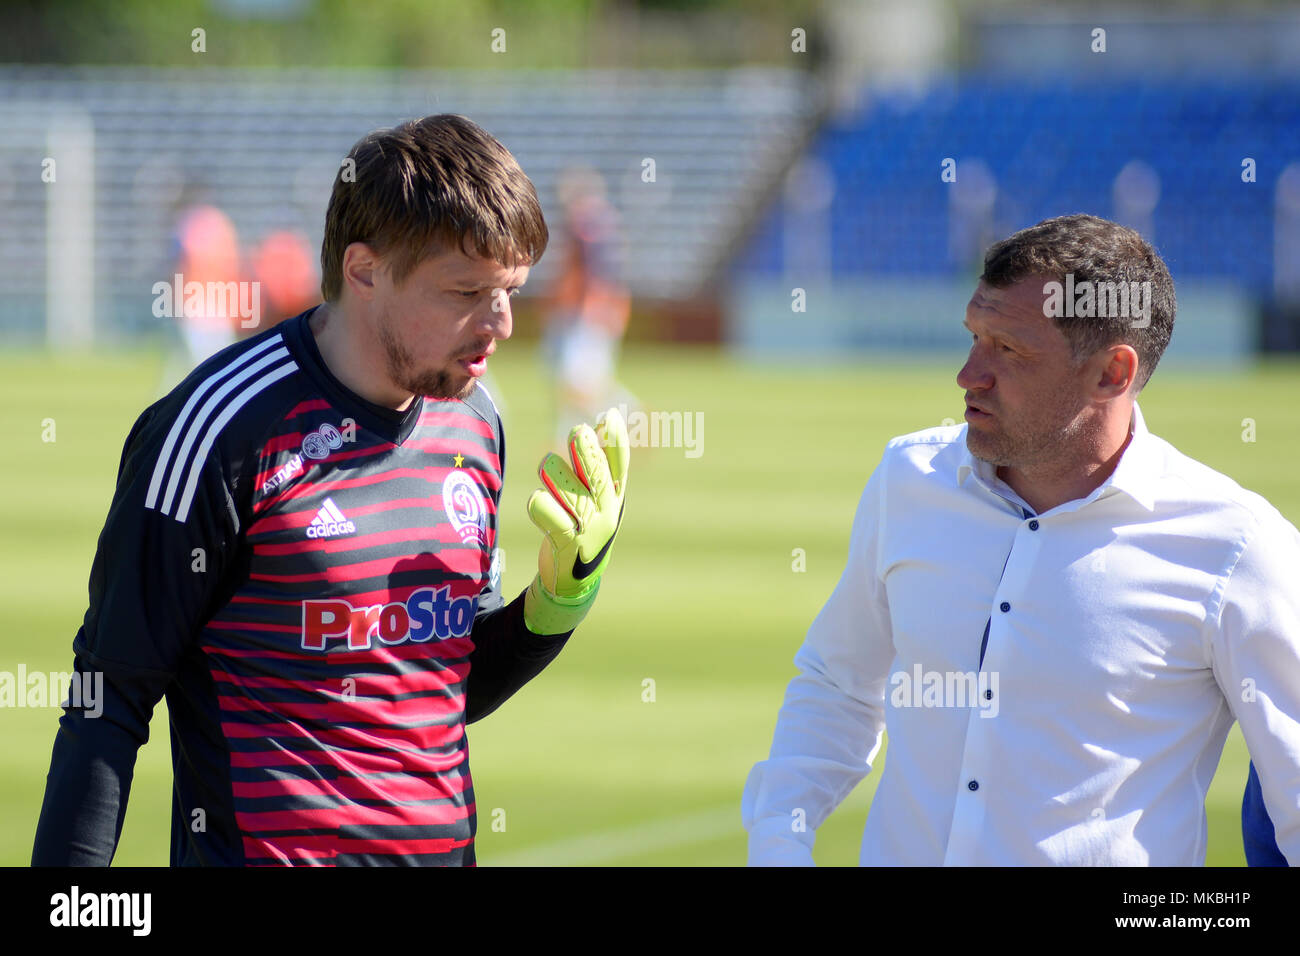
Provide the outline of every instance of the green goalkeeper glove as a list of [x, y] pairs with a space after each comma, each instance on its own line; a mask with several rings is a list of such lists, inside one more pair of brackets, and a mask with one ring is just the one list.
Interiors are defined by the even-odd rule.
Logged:
[[568, 438], [571, 464], [555, 454], [548, 454], [539, 465], [539, 476], [544, 487], [535, 491], [526, 505], [530, 518], [545, 535], [539, 553], [539, 571], [526, 594], [524, 613], [526, 627], [536, 635], [557, 634], [573, 630], [588, 612], [596, 596], [622, 516], [630, 454], [626, 425], [618, 409], [610, 409], [599, 418], [595, 430], [583, 423], [573, 428]]

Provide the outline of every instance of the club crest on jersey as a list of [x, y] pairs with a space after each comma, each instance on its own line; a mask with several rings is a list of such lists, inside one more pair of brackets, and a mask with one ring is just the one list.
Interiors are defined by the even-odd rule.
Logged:
[[336, 450], [342, 446], [343, 438], [338, 428], [329, 423], [324, 423], [315, 430], [304, 435], [301, 447], [302, 454], [311, 459], [321, 460], [327, 457], [332, 450]]
[[487, 506], [479, 487], [464, 471], [454, 470], [444, 480], [442, 491], [444, 509], [454, 529], [465, 543], [487, 544]]

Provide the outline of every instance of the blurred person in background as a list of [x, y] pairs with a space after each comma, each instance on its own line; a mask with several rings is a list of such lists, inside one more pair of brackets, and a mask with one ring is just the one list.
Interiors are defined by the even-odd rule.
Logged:
[[[178, 290], [174, 306], [189, 355], [191, 369], [236, 340], [240, 324], [238, 293], [233, 299], [226, 295], [207, 295], [206, 289], [227, 289], [241, 281], [240, 252], [237, 232], [229, 216], [214, 205], [200, 204], [189, 207], [181, 215], [176, 228], [177, 255], [175, 273], [182, 277], [182, 288]], [[194, 282], [200, 283], [206, 293], [196, 297], [180, 293]]]
[[594, 169], [573, 166], [560, 174], [557, 192], [562, 211], [561, 263], [549, 293], [544, 315], [543, 357], [555, 377], [554, 418], [557, 436], [567, 434], [567, 421], [593, 417], [599, 410], [620, 403], [631, 405], [636, 401], [615, 379], [615, 369], [620, 342], [627, 328], [631, 297], [621, 277], [621, 226], [617, 212], [607, 199], [604, 180]]
[[1286, 857], [1278, 845], [1275, 829], [1266, 806], [1257, 769], [1253, 760], [1249, 766], [1247, 782], [1243, 796], [1242, 817], [1243, 848], [1248, 866], [1284, 867], [1289, 865]]
[[268, 234], [252, 253], [252, 271], [255, 281], [260, 284], [262, 311], [261, 321], [256, 328], [240, 329], [244, 336], [255, 334], [259, 330], [271, 327], [308, 309], [320, 301], [320, 278], [317, 266], [317, 259], [307, 238], [298, 230], [282, 229]]

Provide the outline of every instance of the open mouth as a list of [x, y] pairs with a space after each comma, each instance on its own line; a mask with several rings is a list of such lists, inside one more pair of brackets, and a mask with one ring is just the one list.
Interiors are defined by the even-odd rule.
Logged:
[[476, 354], [458, 359], [461, 365], [470, 376], [475, 378], [480, 377], [486, 372], [487, 361], [489, 357], [495, 349], [489, 348], [484, 351]]

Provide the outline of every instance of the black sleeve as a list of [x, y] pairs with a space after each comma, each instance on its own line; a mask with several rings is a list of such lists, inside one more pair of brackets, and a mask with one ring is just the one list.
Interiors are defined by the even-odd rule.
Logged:
[[147, 741], [153, 710], [208, 616], [239, 533], [239, 520], [218, 450], [197, 442], [186, 444], [184, 432], [159, 411], [161, 402], [141, 414], [124, 445], [114, 497], [98, 543], [89, 581], [89, 607], [73, 644], [75, 673], [92, 675], [91, 687], [102, 680], [96, 700], [70, 698], [59, 721], [32, 857], [35, 866], [107, 866], [113, 858], [124, 819], [138, 748]]
[[466, 722], [471, 723], [490, 714], [539, 673], [559, 654], [572, 632], [545, 636], [537, 635], [527, 629], [523, 615], [525, 590], [509, 604], [482, 614], [476, 619], [472, 633], [476, 649], [471, 653], [466, 695]]
[[[498, 549], [492, 556], [493, 569], [479, 599], [479, 608], [472, 632], [475, 648], [471, 654], [466, 693], [466, 722], [471, 723], [490, 714], [539, 673], [558, 655], [572, 632], [555, 635], [537, 635], [527, 629], [523, 613], [526, 590], [506, 606], [498, 586], [501, 553]], [[495, 426], [502, 476], [505, 471], [505, 444], [503, 423], [497, 414]], [[494, 505], [499, 511], [501, 491], [494, 494]]]

